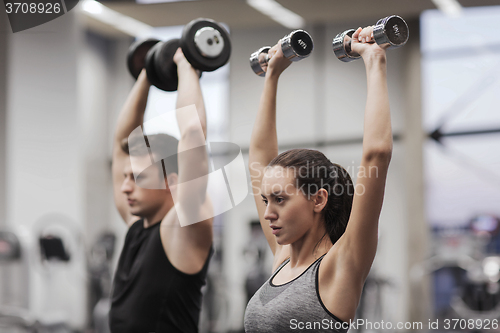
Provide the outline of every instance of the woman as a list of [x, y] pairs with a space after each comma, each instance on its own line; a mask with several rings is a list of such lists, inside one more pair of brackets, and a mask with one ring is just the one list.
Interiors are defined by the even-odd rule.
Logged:
[[291, 64], [283, 55], [279, 43], [270, 50], [270, 59], [265, 79], [264, 89], [251, 139], [249, 161], [255, 200], [263, 230], [274, 255], [273, 274], [248, 303], [245, 315], [245, 332], [276, 332], [310, 330], [317, 332], [346, 331], [355, 314], [365, 280], [369, 272], [376, 252], [378, 236], [378, 221], [382, 205], [387, 172], [392, 152], [392, 135], [386, 77], [386, 51], [373, 42], [373, 27], [362, 28], [353, 33], [352, 50], [360, 54], [364, 61], [367, 75], [368, 93], [364, 119], [363, 152], [355, 190], [348, 174], [341, 166], [332, 163], [321, 153], [315, 150], [295, 149], [278, 155], [276, 127], [276, 95], [279, 76]]

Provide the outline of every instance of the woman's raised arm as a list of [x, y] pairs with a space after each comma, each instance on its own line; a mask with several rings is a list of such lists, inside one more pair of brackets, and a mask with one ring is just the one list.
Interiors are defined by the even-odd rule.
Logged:
[[261, 183], [265, 168], [278, 154], [278, 147], [276, 127], [276, 100], [278, 80], [282, 72], [289, 66], [291, 62], [283, 56], [279, 42], [269, 50], [269, 55], [270, 59], [266, 73], [264, 87], [251, 137], [249, 152], [249, 166], [253, 193], [262, 227], [267, 240], [274, 255], [278, 245], [267, 220], [263, 219], [266, 207], [261, 196]]
[[373, 27], [363, 29], [359, 28], [353, 35], [352, 49], [361, 55], [365, 64], [367, 76], [367, 98], [364, 118], [363, 149], [361, 164], [358, 173], [350, 218], [345, 232], [339, 241], [340, 256], [343, 263], [349, 263], [349, 267], [355, 270], [363, 281], [367, 276], [376, 253], [378, 238], [378, 221], [382, 206], [387, 173], [392, 152], [392, 135], [386, 69], [386, 51], [373, 42]]

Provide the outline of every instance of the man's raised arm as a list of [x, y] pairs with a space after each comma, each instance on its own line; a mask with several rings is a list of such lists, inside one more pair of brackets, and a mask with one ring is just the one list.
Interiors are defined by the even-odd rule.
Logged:
[[179, 143], [179, 172], [177, 196], [177, 203], [178, 214], [183, 214], [179, 218], [187, 219], [187, 224], [181, 221], [181, 225], [191, 224], [206, 220], [205, 216], [210, 213], [206, 211], [206, 194], [208, 175], [208, 159], [205, 142], [206, 138], [206, 116], [204, 103], [199, 82], [199, 75], [188, 62], [179, 48], [173, 59], [177, 64], [179, 78], [176, 115], [181, 135]]
[[134, 129], [143, 124], [144, 114], [147, 102], [149, 92], [150, 84], [147, 78], [146, 71], [142, 70], [127, 99], [121, 110], [118, 118], [113, 141], [112, 164], [113, 189], [115, 204], [120, 214], [128, 225], [138, 219], [130, 214], [125, 195], [121, 192], [121, 188], [124, 178], [124, 169], [129, 157], [122, 149], [122, 144]]

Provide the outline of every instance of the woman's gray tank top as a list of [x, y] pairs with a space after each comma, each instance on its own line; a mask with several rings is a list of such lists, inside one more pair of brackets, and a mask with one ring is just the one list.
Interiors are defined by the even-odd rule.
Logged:
[[271, 282], [277, 274], [290, 260], [283, 262], [264, 285], [256, 292], [249, 302], [245, 312], [244, 325], [246, 333], [262, 333], [301, 332], [347, 332], [349, 323], [339, 319], [327, 310], [319, 296], [318, 281], [318, 269], [323, 256], [312, 264], [298, 277], [283, 285], [275, 285]]

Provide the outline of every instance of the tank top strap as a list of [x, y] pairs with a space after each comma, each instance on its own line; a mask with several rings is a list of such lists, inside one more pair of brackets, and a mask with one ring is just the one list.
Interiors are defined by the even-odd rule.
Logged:
[[[326, 254], [323, 254], [320, 258], [316, 259], [312, 264], [307, 267], [305, 271], [300, 274], [300, 275], [288, 282], [280, 286], [282, 286], [288, 284], [305, 277], [306, 276], [314, 277], [315, 276], [317, 271], [318, 271], [319, 265], [321, 261]], [[290, 262], [290, 258], [288, 258], [277, 268], [269, 279], [270, 284], [274, 286], [272, 282], [274, 278], [284, 266]]]
[[311, 269], [312, 267], [311, 272], [315, 274], [318, 270], [321, 263], [321, 262], [325, 256], [326, 254], [326, 253], [324, 254], [313, 263]]
[[271, 281], [283, 267], [290, 261], [290, 257], [288, 257], [288, 258], [284, 260], [274, 272], [273, 272], [271, 277], [270, 279]]
[[322, 256], [317, 259], [302, 273], [302, 277], [305, 283], [306, 283], [312, 286], [310, 287], [316, 288], [316, 277], [318, 273], [319, 267], [322, 260], [326, 254], [323, 254]]

